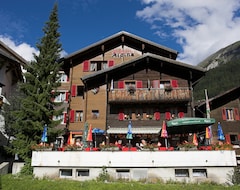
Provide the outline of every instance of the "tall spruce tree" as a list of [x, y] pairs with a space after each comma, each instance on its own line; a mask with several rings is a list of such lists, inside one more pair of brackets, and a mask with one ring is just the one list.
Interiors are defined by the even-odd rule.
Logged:
[[26, 67], [26, 73], [24, 73], [25, 81], [19, 85], [20, 92], [24, 95], [19, 98], [21, 104], [20, 109], [14, 112], [16, 120], [13, 126], [15, 133], [16, 131], [15, 138], [12, 143], [12, 147], [11, 152], [18, 154], [20, 158], [26, 161], [31, 157], [31, 147], [33, 144], [40, 143], [44, 125], [47, 125], [48, 129], [48, 141], [53, 141], [60, 131], [55, 128], [61, 121], [53, 121], [51, 117], [63, 114], [61, 109], [56, 109], [59, 105], [52, 101], [58, 94], [56, 91], [60, 84], [58, 74], [62, 64], [57, 61], [60, 59], [60, 52], [62, 51], [62, 47], [60, 43], [60, 34], [58, 30], [60, 26], [58, 20], [58, 5], [55, 3], [53, 9], [49, 17], [49, 21], [46, 22], [43, 29], [44, 35], [36, 45], [39, 51], [39, 55], [34, 54], [34, 61], [31, 61]]

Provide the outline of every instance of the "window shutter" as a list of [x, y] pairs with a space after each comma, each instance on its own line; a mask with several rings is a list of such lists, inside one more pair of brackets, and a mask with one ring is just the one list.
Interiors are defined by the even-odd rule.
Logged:
[[69, 92], [65, 92], [65, 101], [68, 101], [69, 97]]
[[183, 118], [184, 116], [184, 112], [179, 112], [178, 115], [179, 118]]
[[223, 120], [227, 120], [226, 115], [226, 109], [224, 107], [222, 110], [222, 118]]
[[155, 119], [156, 120], [160, 120], [160, 112], [156, 112], [154, 113]]
[[177, 88], [178, 86], [178, 81], [176, 80], [171, 80], [171, 83], [172, 87]]
[[72, 85], [71, 94], [72, 97], [75, 97], [76, 95], [76, 90], [77, 86], [76, 85]]
[[236, 120], [240, 121], [238, 120], [240, 120], [239, 116], [239, 112], [237, 108], [234, 108], [235, 121]]
[[119, 117], [118, 115], [119, 119], [120, 120], [122, 120], [120, 121], [124, 120], [124, 114], [122, 110], [120, 111], [119, 112]]
[[122, 89], [123, 87], [124, 89], [124, 81], [118, 81], [118, 88]]
[[160, 81], [158, 80], [153, 80], [152, 82], [153, 88], [159, 88], [160, 86]]
[[83, 63], [83, 72], [88, 72], [89, 70], [89, 61], [87, 60], [86, 59]]
[[169, 112], [165, 112], [165, 118], [166, 120], [170, 120], [171, 118], [171, 113]]
[[64, 117], [63, 122], [66, 123], [67, 123], [67, 113], [63, 113], [64, 115]]
[[70, 122], [73, 123], [74, 123], [75, 117], [75, 111], [74, 110], [70, 110]]
[[109, 60], [108, 63], [108, 67], [110, 67], [114, 66], [114, 60]]
[[142, 88], [142, 81], [136, 81], [136, 88]]
[[225, 134], [226, 143], [232, 144], [231, 143], [230, 135], [229, 134]]

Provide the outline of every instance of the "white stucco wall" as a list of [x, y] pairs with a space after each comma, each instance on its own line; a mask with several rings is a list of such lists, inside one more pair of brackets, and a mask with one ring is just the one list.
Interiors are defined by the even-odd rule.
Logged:
[[[123, 152], [119, 151], [113, 152], [104, 151], [96, 152], [74, 151], [58, 152], [60, 151], [34, 151], [32, 155], [32, 165], [34, 168], [34, 175], [37, 177], [43, 177], [47, 176], [52, 177], [62, 177], [59, 172], [63, 169], [68, 169], [72, 170], [72, 176], [66, 176], [69, 178], [79, 180], [85, 180], [96, 179], [102, 171], [103, 166], [107, 167], [107, 171], [113, 178], [117, 178], [117, 170], [125, 169], [129, 171], [129, 180], [138, 180], [142, 178], [150, 179], [153, 178], [160, 179], [164, 181], [173, 180], [190, 182], [207, 181], [213, 181], [219, 183], [224, 183], [228, 180], [228, 176], [236, 165], [236, 158], [235, 151], [180, 151], [138, 152]], [[189, 169], [189, 177], [175, 177], [175, 169]], [[194, 169], [206, 169], [207, 173], [207, 177], [193, 177], [192, 173]], [[89, 176], [77, 176], [77, 170], [84, 169], [89, 170]]]

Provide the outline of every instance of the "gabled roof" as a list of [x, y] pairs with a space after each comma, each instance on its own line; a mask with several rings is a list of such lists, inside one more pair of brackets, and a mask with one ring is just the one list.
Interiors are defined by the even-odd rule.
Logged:
[[137, 58], [121, 64], [116, 65], [112, 67], [102, 70], [96, 72], [82, 77], [81, 80], [86, 84], [89, 89], [94, 88], [101, 85], [106, 84], [106, 81], [117, 80], [135, 73], [144, 69], [149, 69], [159, 71], [159, 72], [168, 74], [188, 80], [191, 80], [193, 83], [198, 81], [204, 75], [206, 71], [204, 68], [190, 65], [154, 54], [147, 53]]
[[[217, 109], [217, 108], [221, 107], [229, 102], [234, 100], [240, 97], [240, 86], [233, 88], [229, 90], [214, 97], [209, 99], [209, 103], [211, 108], [211, 110]], [[202, 110], [206, 110], [206, 101], [205, 101], [195, 107], [199, 108], [198, 109]]]
[[144, 53], [151, 53], [165, 57], [167, 57], [175, 60], [177, 56], [178, 52], [174, 50], [160, 45], [140, 37], [124, 31], [115, 34], [89, 46], [73, 53], [63, 58], [64, 60], [64, 67], [69, 67], [70, 62], [73, 66], [82, 62], [85, 60], [88, 60], [97, 56], [104, 53], [105, 52], [120, 46], [125, 45], [132, 48]]
[[28, 62], [14, 51], [5, 44], [4, 43], [0, 41], [0, 59], [7, 60], [10, 65], [10, 68], [13, 69], [14, 69], [15, 73], [18, 78], [18, 79], [23, 80], [21, 66], [28, 64]]
[[1, 41], [0, 42], [0, 56], [3, 57], [8, 58], [8, 59], [13, 61], [16, 62], [20, 63], [22, 65], [27, 64], [27, 61], [22, 57], [14, 51]]

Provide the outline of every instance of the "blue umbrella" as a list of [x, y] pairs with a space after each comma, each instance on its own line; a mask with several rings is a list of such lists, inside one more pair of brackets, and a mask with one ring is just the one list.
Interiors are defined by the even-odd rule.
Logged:
[[98, 128], [94, 128], [92, 131], [92, 133], [100, 134], [104, 134], [106, 132], [103, 130]]
[[42, 135], [41, 142], [45, 143], [46, 141], [47, 143], [47, 126], [45, 123]]
[[130, 120], [128, 126], [128, 130], [126, 138], [127, 139], [129, 140], [129, 143], [132, 138], [133, 140], [132, 133], [132, 124]]
[[106, 132], [103, 130], [98, 128], [94, 128], [93, 130], [92, 128], [92, 133], [94, 133], [95, 139], [95, 149], [97, 147], [96, 136], [96, 134], [103, 134]]
[[224, 135], [220, 122], [218, 122], [218, 131], [217, 129], [218, 139], [220, 141], [224, 141], [225, 139]]

